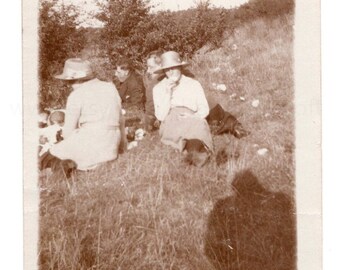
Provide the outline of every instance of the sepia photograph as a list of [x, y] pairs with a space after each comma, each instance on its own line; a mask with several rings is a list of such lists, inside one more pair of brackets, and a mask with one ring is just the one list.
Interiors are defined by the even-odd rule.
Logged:
[[[37, 43], [33, 55], [24, 52], [24, 60], [31, 60], [35, 69], [34, 84], [24, 80], [24, 92], [26, 135], [30, 139], [25, 146], [33, 152], [25, 156], [25, 177], [32, 178], [25, 196], [25, 206], [36, 210], [35, 214], [24, 215], [26, 224], [35, 224], [31, 237], [37, 239], [24, 247], [33, 246], [31, 264], [40, 270], [63, 269], [162, 269], [291, 270], [298, 269], [298, 225], [299, 221], [297, 180], [302, 170], [297, 161], [298, 143], [314, 139], [312, 131], [310, 137], [298, 136], [298, 120], [309, 114], [317, 131], [320, 124], [320, 100], [302, 101], [297, 97], [297, 82], [296, 33], [297, 29], [296, 0], [196, 0], [178, 1], [144, 0], [37, 0], [30, 10], [24, 3], [24, 37], [32, 30], [38, 38], [25, 44]], [[36, 24], [25, 20], [30, 11], [36, 15]], [[318, 173], [313, 175], [319, 183], [319, 162], [313, 167]], [[321, 190], [314, 185], [317, 203]], [[316, 208], [316, 227], [321, 222]], [[307, 133], [315, 127], [307, 122]], [[310, 154], [303, 151], [305, 164]], [[321, 151], [319, 144], [315, 151]], [[315, 240], [320, 236], [317, 230]]]

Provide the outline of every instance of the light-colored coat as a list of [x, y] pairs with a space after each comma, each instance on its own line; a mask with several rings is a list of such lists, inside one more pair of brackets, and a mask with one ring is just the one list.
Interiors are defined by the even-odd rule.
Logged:
[[63, 160], [70, 159], [77, 163], [78, 169], [88, 169], [100, 163], [116, 159], [118, 155], [118, 150], [121, 138], [120, 124], [121, 118], [121, 100], [117, 90], [113, 83], [105, 82], [95, 79], [74, 86], [74, 91], [68, 96], [63, 134], [64, 140], [54, 145], [50, 150], [51, 154]]

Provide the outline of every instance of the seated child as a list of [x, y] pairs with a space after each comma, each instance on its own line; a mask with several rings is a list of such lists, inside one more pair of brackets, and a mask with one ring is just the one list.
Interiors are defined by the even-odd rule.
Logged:
[[50, 149], [51, 146], [56, 143], [62, 140], [63, 139], [62, 134], [62, 129], [64, 124], [65, 114], [65, 110], [61, 110], [57, 109], [59, 110], [53, 110], [50, 114], [47, 119], [47, 126], [43, 128], [40, 128], [39, 133], [39, 156], [41, 156]]

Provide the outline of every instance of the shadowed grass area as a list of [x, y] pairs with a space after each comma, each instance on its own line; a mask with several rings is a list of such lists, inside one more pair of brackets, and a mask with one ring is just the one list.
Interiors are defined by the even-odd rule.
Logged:
[[[294, 199], [294, 125], [292, 53], [292, 17], [283, 16], [272, 20], [257, 19], [237, 29], [232, 37], [225, 41], [220, 49], [193, 57], [191, 69], [201, 83], [210, 99], [214, 99], [228, 111], [237, 117], [247, 130], [251, 131], [250, 135], [239, 140], [229, 135], [214, 137], [215, 153], [208, 164], [201, 168], [186, 165], [183, 161], [184, 157], [181, 153], [161, 144], [157, 134], [148, 134], [136, 147], [120, 156], [117, 160], [88, 173], [79, 173], [68, 180], [61, 174], [42, 173], [39, 182], [41, 192], [40, 211], [39, 269], [214, 269], [214, 264], [205, 256], [204, 244], [209, 214], [218, 201], [233, 194], [231, 183], [236, 173], [249, 168], [257, 177], [262, 186], [271, 192], [283, 192], [289, 199]], [[229, 153], [238, 153], [239, 157], [229, 159], [225, 164], [217, 165], [215, 161], [216, 151], [224, 149]], [[212, 88], [212, 83], [224, 83], [227, 87], [226, 92], [218, 92]], [[258, 149], [268, 149], [264, 155], [258, 155]], [[252, 106], [253, 100], [260, 100], [257, 107]], [[253, 242], [260, 245], [262, 240], [258, 239]], [[286, 269], [278, 266], [271, 269]], [[219, 66], [219, 72], [214, 71]], [[275, 264], [275, 255], [272, 260]]]
[[209, 216], [206, 236], [205, 247], [206, 254], [211, 260], [217, 269], [295, 269], [296, 265], [296, 239], [294, 206], [291, 199], [283, 193], [279, 192], [272, 192], [265, 189], [251, 171], [246, 170], [237, 174], [234, 179], [232, 185], [234, 192], [233, 196], [218, 200]]

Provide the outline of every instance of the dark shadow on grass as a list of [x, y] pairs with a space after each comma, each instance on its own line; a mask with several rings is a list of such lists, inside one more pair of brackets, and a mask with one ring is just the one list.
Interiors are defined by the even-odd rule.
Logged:
[[245, 171], [236, 175], [233, 181], [232, 185], [235, 191], [235, 195], [217, 201], [209, 217], [207, 230], [205, 238], [205, 253], [216, 269], [261, 270], [269, 269], [286, 270], [296, 269], [296, 225], [295, 208], [291, 199], [286, 195], [282, 193], [275, 193], [265, 189], [251, 171]]

